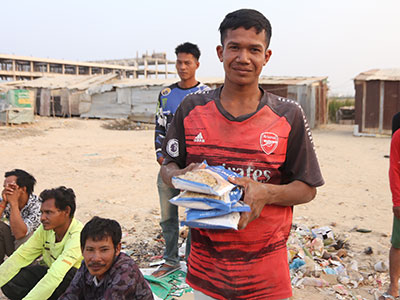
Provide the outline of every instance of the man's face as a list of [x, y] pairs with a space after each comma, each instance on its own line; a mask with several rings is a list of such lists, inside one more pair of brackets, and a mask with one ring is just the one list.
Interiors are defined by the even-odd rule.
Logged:
[[64, 211], [59, 209], [55, 206], [55, 199], [47, 199], [42, 203], [41, 208], [41, 215], [40, 219], [44, 229], [47, 230], [55, 230], [55, 229], [63, 227], [70, 220], [69, 213], [70, 212], [68, 209]]
[[192, 54], [188, 53], [178, 53], [176, 63], [176, 68], [179, 76], [182, 81], [186, 81], [195, 78], [195, 73], [198, 67], [199, 67], [199, 63], [195, 57]]
[[8, 188], [13, 190], [15, 191], [20, 190], [22, 196], [25, 192], [26, 194], [26, 187], [21, 188], [21, 187], [18, 186], [16, 182], [17, 182], [18, 177], [13, 175], [5, 178], [3, 185], [4, 189]]
[[113, 263], [115, 258], [119, 255], [121, 247], [121, 243], [118, 244], [115, 250], [114, 245], [110, 236], [108, 236], [101, 240], [94, 240], [90, 238], [86, 240], [84, 248], [82, 252], [86, 265], [91, 275], [96, 276], [97, 279], [100, 280], [104, 277], [107, 271], [109, 270]]
[[268, 61], [272, 53], [267, 47], [266, 39], [264, 30], [257, 34], [255, 28], [247, 29], [240, 27], [234, 30], [228, 30], [224, 42], [224, 46], [217, 46], [217, 53], [220, 60], [223, 64], [225, 72], [225, 79], [231, 83], [239, 85], [244, 85], [253, 84], [257, 82], [263, 67]]

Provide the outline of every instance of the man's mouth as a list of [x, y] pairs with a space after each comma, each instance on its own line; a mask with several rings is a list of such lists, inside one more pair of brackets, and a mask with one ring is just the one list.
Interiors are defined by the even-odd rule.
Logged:
[[106, 265], [98, 264], [89, 264], [88, 267], [89, 268], [96, 271], [97, 270], [98, 270], [104, 267]]

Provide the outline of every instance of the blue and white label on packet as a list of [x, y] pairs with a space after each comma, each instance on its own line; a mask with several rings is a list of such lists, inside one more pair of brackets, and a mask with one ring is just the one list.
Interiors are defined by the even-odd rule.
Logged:
[[236, 187], [228, 193], [226, 193], [222, 196], [218, 196], [198, 193], [186, 191], [181, 192], [180, 194], [173, 198], [168, 201], [175, 205], [183, 207], [195, 209], [204, 210], [218, 209], [223, 211], [230, 212], [233, 206], [241, 199], [242, 195], [242, 188]]
[[192, 171], [190, 171], [183, 175], [177, 176], [172, 178], [172, 183], [175, 188], [194, 192], [221, 196], [230, 191], [236, 186], [228, 181], [228, 177], [241, 177], [240, 175], [230, 170], [226, 169], [222, 166], [209, 166], [205, 160], [199, 168]]
[[197, 228], [210, 229], [233, 229], [237, 230], [238, 228], [238, 224], [240, 217], [240, 213], [238, 212], [231, 212], [231, 213], [221, 216], [212, 217], [208, 218], [197, 219], [189, 221], [183, 221], [182, 220], [181, 225], [185, 225], [189, 227]]
[[231, 207], [230, 211], [217, 209], [206, 210], [194, 209], [186, 209], [185, 214], [186, 212], [186, 221], [192, 221], [192, 220], [208, 218], [223, 216], [228, 214], [232, 212], [248, 212], [251, 210], [249, 206], [243, 202], [241, 200]]

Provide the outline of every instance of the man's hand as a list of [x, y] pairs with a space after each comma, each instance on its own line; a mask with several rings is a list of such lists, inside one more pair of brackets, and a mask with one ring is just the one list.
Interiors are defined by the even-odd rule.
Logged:
[[161, 175], [163, 180], [168, 186], [173, 187], [173, 186], [171, 182], [172, 177], [182, 175], [190, 171], [194, 170], [198, 168], [200, 164], [198, 163], [192, 163], [185, 168], [184, 169], [180, 169], [178, 165], [175, 163], [171, 162], [166, 165], [162, 165], [161, 170]]
[[393, 210], [393, 213], [395, 217], [400, 219], [400, 206], [394, 206], [392, 210]]
[[17, 184], [13, 183], [9, 184], [8, 184], [4, 190], [5, 190], [5, 193], [7, 201], [10, 205], [12, 207], [18, 207], [18, 201], [21, 196], [22, 190], [23, 189], [19, 188]]
[[272, 189], [272, 185], [265, 184], [257, 182], [247, 177], [241, 177], [243, 178], [235, 177], [230, 177], [229, 180], [232, 183], [243, 187], [244, 193], [244, 202], [251, 207], [251, 212], [242, 212], [238, 225], [238, 229], [243, 229], [252, 221], [260, 216], [261, 212], [264, 207], [269, 202], [266, 200], [273, 197]]
[[2, 192], [2, 198], [5, 203], [9, 202], [8, 197], [8, 196], [13, 194], [18, 187], [16, 183], [14, 182], [7, 184], [4, 188]]

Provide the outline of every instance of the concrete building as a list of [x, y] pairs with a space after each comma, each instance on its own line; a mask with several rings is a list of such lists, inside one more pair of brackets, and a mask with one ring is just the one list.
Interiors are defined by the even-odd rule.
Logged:
[[[154, 74], [157, 77], [162, 74], [166, 79], [170, 74], [176, 74], [175, 68], [168, 70], [168, 66], [173, 63], [164, 57], [158, 58], [156, 53], [155, 58], [146, 56], [140, 59], [134, 60], [124, 60], [133, 62], [121, 65], [117, 64], [118, 60], [109, 63], [101, 62], [82, 62], [22, 56], [0, 54], [0, 80], [12, 81], [19, 80], [30, 80], [49, 75], [103, 75], [110, 73], [117, 74], [122, 78], [139, 78], [139, 76], [143, 76], [147, 78]], [[154, 65], [154, 68], [149, 67]]]

